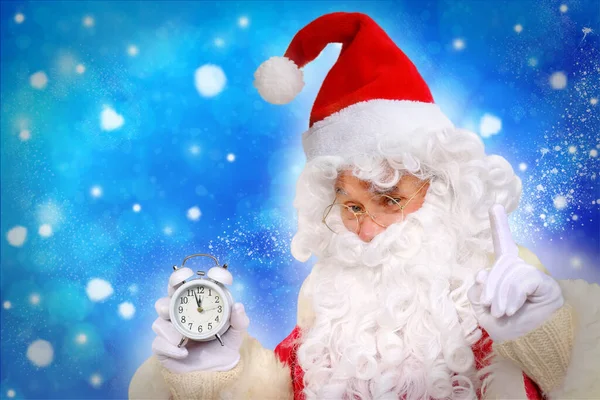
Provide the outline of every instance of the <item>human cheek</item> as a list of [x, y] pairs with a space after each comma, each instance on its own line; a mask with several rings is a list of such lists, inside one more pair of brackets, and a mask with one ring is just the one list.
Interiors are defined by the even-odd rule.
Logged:
[[357, 228], [356, 225], [357, 224], [353, 221], [350, 221], [344, 218], [342, 220], [345, 227], [350, 231], [355, 232]]
[[420, 199], [417, 201], [407, 205], [404, 210], [404, 216], [405, 216], [414, 212], [418, 211], [422, 206], [424, 202], [424, 199]]

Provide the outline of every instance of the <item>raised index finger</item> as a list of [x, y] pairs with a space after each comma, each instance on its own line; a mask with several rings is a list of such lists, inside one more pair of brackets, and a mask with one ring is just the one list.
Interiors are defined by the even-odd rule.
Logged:
[[518, 249], [512, 238], [505, 209], [501, 204], [495, 204], [490, 208], [489, 213], [491, 227], [491, 231], [496, 260], [503, 255], [511, 255], [518, 256]]

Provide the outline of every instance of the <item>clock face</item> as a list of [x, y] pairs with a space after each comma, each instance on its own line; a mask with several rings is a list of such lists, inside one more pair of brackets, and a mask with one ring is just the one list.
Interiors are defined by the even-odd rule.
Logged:
[[220, 332], [224, 325], [228, 323], [230, 302], [221, 288], [217, 285], [209, 281], [199, 279], [183, 286], [174, 293], [171, 304], [171, 319], [182, 334], [193, 339], [199, 340], [209, 338]]

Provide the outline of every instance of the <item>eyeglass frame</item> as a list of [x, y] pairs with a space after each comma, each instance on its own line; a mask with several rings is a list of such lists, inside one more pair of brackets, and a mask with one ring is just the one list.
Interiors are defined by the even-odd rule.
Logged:
[[[368, 215], [375, 224], [386, 229], [389, 225], [385, 226], [377, 222], [376, 216], [369, 212], [367, 208], [363, 206], [364, 211], [357, 213], [351, 210], [349, 210], [353, 213], [357, 220], [359, 229], [354, 233], [358, 234], [362, 225], [362, 222], [364, 215]], [[429, 182], [429, 179], [423, 183], [423, 185], [412, 195], [408, 199], [405, 204], [401, 205], [392, 197], [385, 194], [381, 194], [380, 196], [385, 197], [389, 199], [395, 203], [399, 208], [402, 214], [401, 221], [404, 220], [404, 210], [406, 207], [415, 197]], [[348, 209], [352, 208], [342, 203], [336, 203], [337, 195], [336, 195], [332, 203], [327, 206], [324, 211], [322, 219], [322, 222], [332, 233], [337, 234], [325, 221], [331, 211], [335, 205], [339, 205]]]

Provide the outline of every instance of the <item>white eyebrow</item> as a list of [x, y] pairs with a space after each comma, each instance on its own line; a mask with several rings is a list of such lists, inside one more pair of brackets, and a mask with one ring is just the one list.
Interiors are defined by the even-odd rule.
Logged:
[[337, 193], [339, 191], [340, 193], [344, 195], [349, 196], [349, 194], [340, 186], [338, 186], [336, 185], [335, 189]]

